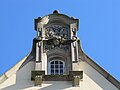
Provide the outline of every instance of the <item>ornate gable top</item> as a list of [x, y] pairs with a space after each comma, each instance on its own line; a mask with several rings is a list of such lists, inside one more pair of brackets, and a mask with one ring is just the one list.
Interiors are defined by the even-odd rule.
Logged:
[[70, 25], [71, 24], [76, 23], [77, 27], [78, 30], [78, 28], [79, 20], [77, 19], [72, 18], [74, 17], [70, 17], [64, 14], [60, 14], [57, 10], [54, 10], [52, 14], [47, 15], [41, 18], [42, 17], [38, 17], [38, 18], [34, 20], [35, 24], [35, 30], [37, 30], [37, 25], [40, 24], [47, 25], [47, 24], [56, 22], [57, 23], [62, 23], [66, 25]]

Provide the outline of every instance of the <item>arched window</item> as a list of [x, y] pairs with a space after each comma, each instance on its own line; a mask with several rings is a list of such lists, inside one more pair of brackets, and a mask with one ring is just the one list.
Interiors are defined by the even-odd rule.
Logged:
[[63, 75], [64, 73], [64, 62], [60, 60], [52, 60], [51, 62], [50, 60], [49, 66], [50, 64], [50, 69], [49, 70], [51, 71], [49, 71], [51, 75]]

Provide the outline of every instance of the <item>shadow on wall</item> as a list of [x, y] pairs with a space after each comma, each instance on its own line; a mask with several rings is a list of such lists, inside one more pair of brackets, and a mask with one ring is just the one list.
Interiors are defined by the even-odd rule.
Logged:
[[33, 84], [34, 86], [33, 82], [26, 83], [22, 82], [24, 83], [17, 83], [13, 85], [6, 87], [0, 90], [25, 90], [23, 89], [28, 90], [26, 89], [25, 88], [31, 87]]
[[38, 90], [64, 90], [62, 89], [67, 90], [69, 90], [67, 89], [72, 87], [72, 82], [70, 80], [69, 82], [65, 81], [49, 81], [49, 82], [46, 83], [49, 84], [47, 83], [52, 84], [48, 86], [40, 89]]
[[72, 83], [71, 82], [63, 81], [48, 81], [42, 82], [45, 84], [42, 84], [42, 87], [38, 86], [34, 86], [34, 82], [30, 81], [31, 82], [22, 82], [24, 83], [20, 82], [19, 82], [14, 85], [12, 85], [8, 87], [7, 87], [0, 90], [64, 90], [62, 89], [67, 90], [70, 88], [70, 89], [71, 90], [71, 88], [73, 88], [72, 90], [74, 90], [74, 88], [79, 88], [80, 87], [73, 87], [71, 85]]

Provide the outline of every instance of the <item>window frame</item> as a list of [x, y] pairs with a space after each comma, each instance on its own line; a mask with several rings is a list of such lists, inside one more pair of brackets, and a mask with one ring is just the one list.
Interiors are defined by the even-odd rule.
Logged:
[[[48, 74], [50, 75], [63, 75], [64, 74], [65, 68], [65, 62], [62, 60], [56, 59], [54, 59], [48, 62], [50, 63], [47, 65], [49, 65], [48, 68]], [[53, 70], [54, 68], [53, 72], [54, 70], [53, 74], [51, 72], [52, 68], [51, 69], [51, 65], [52, 67], [51, 62], [54, 62], [53, 66], [54, 64], [54, 66]], [[58, 66], [58, 72], [57, 74], [55, 71], [56, 70], [57, 70], [55, 67], [56, 66]], [[61, 70], [60, 66], [61, 65], [60, 62], [62, 62], [62, 67], [63, 67]], [[56, 60], [58, 63], [59, 64], [55, 64]], [[60, 72], [62, 69], [63, 73], [60, 73]]]

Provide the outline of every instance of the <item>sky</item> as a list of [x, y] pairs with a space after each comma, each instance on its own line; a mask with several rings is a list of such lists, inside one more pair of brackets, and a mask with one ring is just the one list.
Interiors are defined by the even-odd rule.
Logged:
[[34, 19], [40, 16], [42, 17], [45, 15], [51, 14], [54, 10], [59, 10], [60, 13], [65, 14], [71, 17], [75, 17], [75, 18], [79, 19], [79, 29], [77, 33], [81, 41], [81, 46], [84, 52], [93, 60], [119, 81], [120, 81], [120, 0], [0, 0], [0, 75], [1, 75], [7, 71], [12, 67], [31, 51], [32, 47], [33, 37], [34, 39], [36, 35], [36, 31], [34, 29]]

